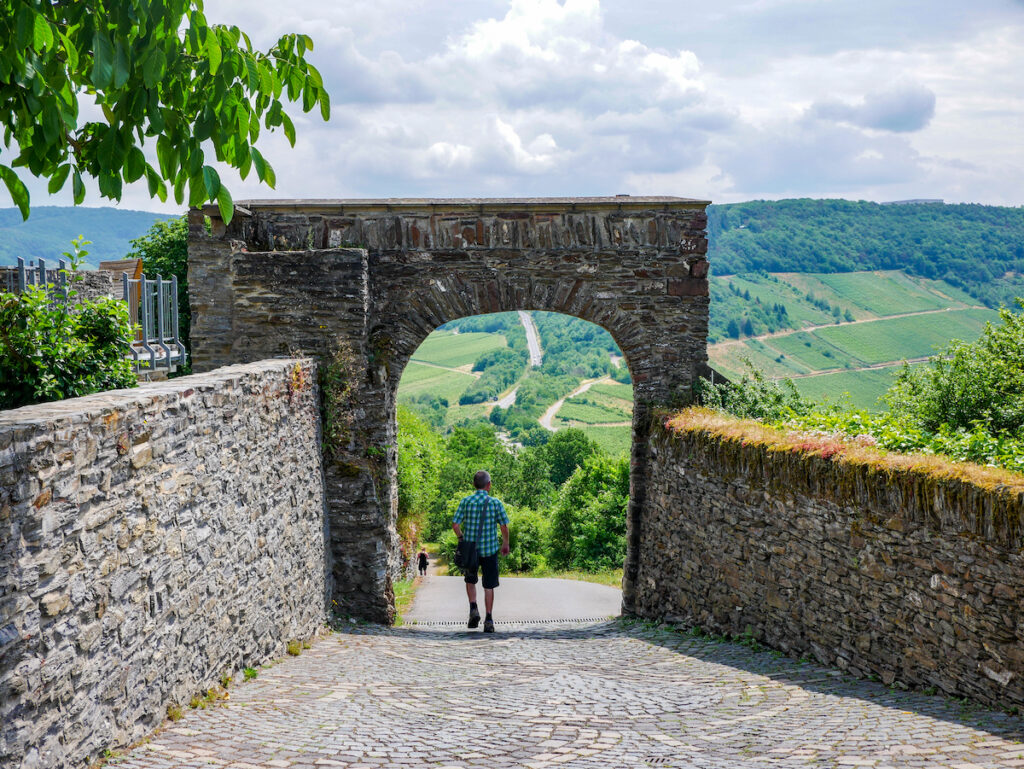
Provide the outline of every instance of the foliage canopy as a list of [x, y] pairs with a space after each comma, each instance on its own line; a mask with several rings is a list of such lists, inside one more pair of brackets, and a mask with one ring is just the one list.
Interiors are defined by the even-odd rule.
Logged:
[[[281, 101], [300, 102], [306, 113], [318, 107], [325, 121], [329, 116], [329, 99], [318, 71], [304, 59], [313, 44], [307, 35], [286, 34], [267, 52], [255, 50], [248, 36], [236, 26], [208, 24], [201, 0], [83, 0], [55, 3], [32, 0], [0, 0], [0, 113], [5, 148], [16, 153], [11, 161], [0, 162], [0, 176], [25, 219], [29, 213], [29, 193], [17, 170], [48, 180], [51, 194], [71, 180], [76, 205], [85, 199], [84, 176], [94, 177], [104, 198], [120, 200], [124, 184], [146, 178], [150, 195], [166, 201], [169, 185], [177, 202], [193, 205], [216, 200], [226, 221], [232, 217], [232, 198], [206, 155], [209, 149], [217, 160], [238, 170], [243, 179], [254, 169], [260, 181], [274, 186], [274, 170], [255, 146], [262, 127], [281, 130], [294, 146], [295, 128]], [[155, 144], [157, 163], [154, 167], [142, 151], [147, 142]], [[86, 104], [94, 100], [98, 114]]]

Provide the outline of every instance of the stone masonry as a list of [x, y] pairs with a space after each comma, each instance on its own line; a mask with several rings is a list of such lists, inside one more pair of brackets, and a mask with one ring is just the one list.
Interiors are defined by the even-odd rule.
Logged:
[[312, 361], [271, 360], [114, 392], [0, 412], [0, 766], [27, 769], [81, 765], [104, 750], [142, 738], [165, 718], [168, 704], [184, 704], [228, 675], [281, 654], [288, 640], [312, 636], [325, 620], [324, 510], [317, 389]]
[[478, 314], [516, 310], [552, 310], [591, 321], [608, 330], [624, 352], [634, 383], [636, 399], [628, 548], [623, 606], [632, 608], [635, 549], [646, 492], [646, 439], [651, 407], [689, 402], [696, 375], [705, 371], [708, 298], [705, 201], [621, 196], [612, 198], [429, 200], [242, 201], [227, 228], [212, 206], [203, 212], [213, 220], [212, 236], [206, 234], [199, 211], [193, 212], [189, 250], [193, 355], [195, 370], [299, 352], [334, 358], [339, 347], [352, 391], [348, 412], [352, 426], [324, 463], [333, 570], [332, 594], [341, 612], [383, 622], [391, 618], [390, 582], [398, 574], [395, 415], [397, 387], [407, 361], [429, 333], [447, 321]]
[[808, 655], [856, 676], [877, 676], [882, 682], [937, 690], [997, 706], [1024, 706], [1024, 493], [1005, 485], [986, 488], [966, 480], [937, 477], [919, 469], [879, 465], [855, 459], [839, 459], [762, 444], [750, 436], [728, 438], [697, 429], [657, 428], [650, 445], [652, 473], [640, 545], [644, 556], [637, 583], [636, 609], [642, 616], [669, 618], [719, 633], [746, 635], [796, 656]]

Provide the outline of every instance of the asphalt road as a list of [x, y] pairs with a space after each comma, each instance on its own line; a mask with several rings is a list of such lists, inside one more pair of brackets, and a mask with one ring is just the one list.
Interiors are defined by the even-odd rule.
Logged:
[[[606, 619], [620, 614], [622, 595], [618, 588], [597, 584], [563, 579], [510, 577], [500, 576], [500, 584], [495, 593], [494, 618], [496, 622], [545, 622], [590, 619]], [[468, 616], [468, 604], [463, 579], [459, 577], [443, 577], [428, 575], [419, 588], [411, 608], [404, 616], [406, 624], [454, 622], [466, 620]], [[483, 612], [483, 595], [478, 586], [478, 602]]]

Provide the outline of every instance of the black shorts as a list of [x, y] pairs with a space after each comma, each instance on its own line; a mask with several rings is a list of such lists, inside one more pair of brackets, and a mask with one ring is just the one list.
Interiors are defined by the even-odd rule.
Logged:
[[[498, 554], [496, 553], [489, 556], [481, 556], [479, 559], [479, 566], [482, 573], [482, 584], [484, 589], [493, 589], [499, 586]], [[464, 581], [469, 584], [476, 584], [478, 580], [477, 569], [470, 571], [466, 571]]]

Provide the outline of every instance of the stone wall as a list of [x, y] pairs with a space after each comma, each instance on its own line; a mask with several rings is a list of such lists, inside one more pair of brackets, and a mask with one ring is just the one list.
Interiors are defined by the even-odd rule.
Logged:
[[648, 506], [641, 533], [641, 560], [636, 609], [641, 616], [667, 618], [724, 634], [752, 634], [759, 641], [794, 655], [808, 654], [857, 676], [877, 675], [883, 682], [936, 689], [993, 705], [1024, 705], [1024, 537], [1024, 479], [976, 467], [969, 473], [934, 459], [885, 459], [870, 451], [790, 441], [751, 425], [707, 428], [705, 419], [687, 423], [685, 416], [673, 429], [654, 429]]
[[138, 740], [163, 720], [169, 703], [184, 703], [228, 674], [281, 654], [288, 640], [313, 635], [325, 620], [324, 508], [316, 372], [310, 361], [271, 360], [114, 392], [0, 412], [0, 766], [47, 768], [81, 764], [108, 748]]
[[[407, 362], [427, 335], [445, 322], [472, 315], [513, 310], [548, 310], [583, 318], [607, 329], [625, 354], [636, 392], [629, 540], [634, 543], [646, 487], [646, 431], [652, 406], [689, 402], [696, 375], [705, 372], [708, 311], [705, 201], [676, 198], [622, 196], [613, 198], [414, 200], [241, 201], [231, 224], [225, 227], [214, 205], [204, 211], [213, 221], [212, 236], [207, 234], [199, 211], [191, 215], [189, 252], [194, 369], [297, 352], [336, 359], [351, 389], [352, 427], [325, 463], [333, 568], [333, 595], [341, 612], [387, 623], [392, 615], [390, 584], [398, 573], [395, 414], [398, 384]], [[634, 548], [628, 548], [623, 602], [631, 607]]]
[[[121, 298], [123, 293], [120, 276], [108, 271], [96, 270], [81, 270], [74, 273], [69, 272], [69, 276], [73, 275], [77, 278], [70, 287], [77, 292], [77, 299], [82, 300], [90, 300], [98, 298]], [[8, 291], [14, 293], [18, 292], [17, 267], [0, 266], [0, 290]], [[60, 279], [59, 269], [46, 269], [46, 280], [55, 285], [59, 285]]]

